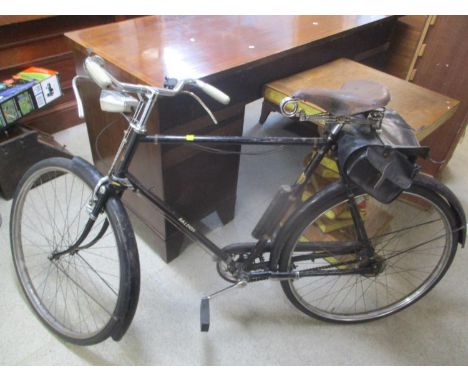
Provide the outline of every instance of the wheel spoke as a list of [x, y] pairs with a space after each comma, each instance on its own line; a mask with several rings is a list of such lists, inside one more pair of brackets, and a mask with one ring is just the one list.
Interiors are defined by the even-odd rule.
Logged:
[[[294, 281], [286, 281], [282, 283], [289, 298], [312, 315], [336, 321], [360, 321], [372, 319], [390, 314], [414, 302], [436, 283], [453, 254], [453, 229], [443, 209], [436, 202], [415, 192], [401, 195], [395, 202], [384, 205], [371, 198], [366, 198], [365, 212], [362, 218], [374, 249], [376, 268], [372, 268], [360, 259], [365, 259], [365, 253], [343, 254], [343, 247], [334, 254], [333, 246], [353, 242], [357, 238], [352, 221], [348, 224], [331, 220], [331, 215], [337, 220], [337, 214], [347, 210], [347, 200], [340, 201], [330, 207], [321, 206], [322, 212], [316, 214], [298, 235], [297, 245], [307, 248], [308, 242], [316, 249], [322, 248], [325, 256], [313, 257], [313, 251], [307, 260], [307, 254], [291, 251], [287, 270], [292, 268], [297, 271], [308, 269], [325, 270], [329, 268], [338, 271], [343, 268], [343, 275], [325, 275], [304, 277]], [[361, 260], [364, 267], [360, 273], [346, 274], [350, 266], [358, 266]], [[346, 263], [355, 261], [354, 265], [350, 265], [346, 269]]]
[[87, 221], [86, 205], [93, 190], [85, 181], [72, 172], [59, 166], [38, 168], [25, 182], [14, 201], [12, 213], [12, 241], [13, 253], [19, 276], [29, 301], [33, 308], [53, 330], [74, 341], [90, 341], [111, 326], [121, 292], [122, 280], [119, 250], [112, 223], [107, 211], [100, 215], [88, 236], [87, 243], [96, 238], [104, 222], [110, 222], [107, 231], [92, 246], [74, 253], [66, 253], [52, 260], [52, 255], [67, 247], [80, 236]]

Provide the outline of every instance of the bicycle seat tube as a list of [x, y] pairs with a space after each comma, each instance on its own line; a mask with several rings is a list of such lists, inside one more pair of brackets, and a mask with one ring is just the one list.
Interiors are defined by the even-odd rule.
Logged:
[[[327, 152], [334, 146], [344, 124], [336, 124], [329, 128], [330, 132], [324, 145], [320, 147], [315, 157], [308, 162], [305, 168], [292, 186], [291, 196], [287, 198], [286, 202], [275, 216], [268, 217], [274, 220], [277, 224], [272, 224], [279, 226], [280, 221], [283, 219], [293, 205], [299, 200], [301, 200], [301, 196], [308, 181], [315, 171]], [[246, 265], [252, 264], [255, 259], [264, 253], [264, 251], [272, 237], [273, 233], [266, 232], [256, 244], [249, 257]]]

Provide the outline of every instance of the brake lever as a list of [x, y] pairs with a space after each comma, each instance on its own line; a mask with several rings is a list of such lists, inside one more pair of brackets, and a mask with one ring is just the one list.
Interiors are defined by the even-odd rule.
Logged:
[[211, 111], [199, 96], [192, 92], [190, 91], [184, 90], [180, 92], [183, 93], [185, 93], [189, 95], [195, 99], [204, 109], [211, 118], [215, 125], [216, 124], [217, 126], [218, 123], [214, 115]]
[[72, 82], [72, 86], [75, 97], [77, 102], [77, 106], [78, 116], [81, 119], [85, 118], [84, 117], [84, 110], [82, 102], [77, 86], [76, 81], [80, 79], [86, 79], [90, 80], [90, 78], [86, 76], [78, 75], [73, 78]]

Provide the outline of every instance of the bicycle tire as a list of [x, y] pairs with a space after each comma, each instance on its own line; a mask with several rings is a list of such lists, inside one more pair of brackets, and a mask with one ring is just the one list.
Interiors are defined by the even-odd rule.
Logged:
[[[368, 216], [363, 219], [369, 237], [375, 248], [376, 254], [383, 259], [384, 269], [376, 275], [334, 275], [305, 277], [298, 280], [288, 280], [281, 283], [284, 292], [295, 307], [309, 316], [330, 322], [345, 323], [353, 323], [370, 321], [391, 315], [413, 304], [427, 294], [443, 277], [452, 263], [458, 244], [458, 230], [454, 214], [450, 207], [427, 182], [420, 182], [416, 180], [412, 187], [403, 193], [392, 203], [384, 205], [361, 192], [355, 195], [357, 199], [370, 201], [366, 206]], [[356, 239], [353, 225], [331, 232], [324, 233], [324, 221], [331, 228], [330, 213], [347, 212], [338, 208], [347, 204], [347, 197], [343, 187], [330, 187], [330, 193], [326, 191], [292, 217], [288, 225], [290, 230], [282, 247], [279, 263], [279, 270], [285, 272], [292, 269], [321, 267], [325, 269], [342, 270], [347, 271], [358, 262], [358, 254], [350, 254], [342, 256], [325, 252], [326, 258], [314, 259], [315, 263], [312, 267], [310, 259], [300, 265], [300, 257], [293, 255], [298, 241], [304, 242], [308, 236], [314, 242], [342, 240], [346, 238]], [[441, 235], [433, 236], [424, 242], [430, 233], [424, 234], [424, 229], [431, 230], [433, 235], [436, 229], [441, 229]], [[377, 219], [371, 220], [372, 207], [376, 212], [390, 214]], [[423, 223], [415, 223], [412, 227], [407, 222], [412, 215], [414, 222], [419, 217]], [[436, 240], [439, 241], [442, 253], [437, 256]], [[435, 260], [423, 255], [431, 249]], [[415, 258], [421, 258], [424, 264], [419, 263]], [[398, 231], [398, 224], [406, 224]], [[443, 225], [438, 225], [438, 215]], [[395, 239], [399, 233], [403, 234], [399, 239]], [[424, 279], [419, 283], [412, 279]], [[419, 239], [420, 235], [426, 235], [424, 239]], [[392, 241], [393, 249], [388, 247]], [[379, 210], [383, 205], [388, 208]], [[384, 219], [391, 219], [385, 224]], [[371, 229], [375, 234], [369, 235]], [[400, 244], [403, 248], [397, 249]], [[430, 268], [428, 272], [423, 269]]]
[[92, 237], [104, 226], [106, 218], [109, 223], [104, 235], [90, 247], [72, 254], [68, 253], [55, 260], [51, 259], [51, 253], [67, 248], [77, 237], [88, 218], [85, 206], [95, 186], [102, 175], [90, 164], [79, 158], [50, 158], [37, 163], [26, 172], [19, 184], [12, 203], [10, 226], [11, 249], [16, 273], [29, 306], [50, 331], [69, 342], [80, 345], [92, 345], [105, 340], [110, 336], [115, 340], [121, 339], [133, 319], [138, 301], [140, 282], [140, 275], [137, 245], [131, 224], [120, 199], [110, 196], [101, 215], [97, 219], [93, 229], [88, 237]]

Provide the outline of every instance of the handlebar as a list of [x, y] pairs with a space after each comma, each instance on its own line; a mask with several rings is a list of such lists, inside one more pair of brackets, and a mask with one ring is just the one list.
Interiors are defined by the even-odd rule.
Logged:
[[230, 97], [220, 90], [213, 86], [200, 80], [193, 80], [195, 81], [191, 84], [197, 87], [201, 90], [207, 95], [214, 99], [218, 102], [225, 105], [229, 104], [230, 100]]
[[99, 62], [95, 55], [94, 57], [89, 57], [85, 60], [84, 65], [85, 69], [92, 79], [97, 85], [103, 89], [107, 89], [113, 84], [112, 77], [103, 67], [101, 62]]
[[138, 93], [155, 93], [161, 96], [174, 96], [183, 91], [186, 85], [189, 85], [199, 89], [212, 98], [220, 103], [227, 105], [230, 101], [230, 97], [215, 87], [207, 83], [197, 79], [189, 79], [179, 80], [166, 78], [166, 82], [171, 81], [170, 86], [162, 88], [143, 85], [130, 84], [121, 82], [114, 78], [104, 67], [104, 62], [101, 57], [95, 55], [86, 58], [84, 64], [85, 70], [96, 84], [103, 89], [108, 89], [113, 86], [120, 90]]

